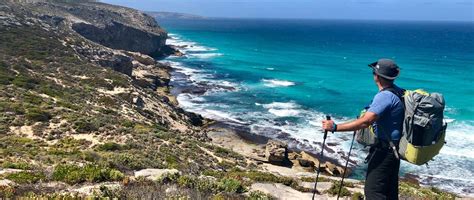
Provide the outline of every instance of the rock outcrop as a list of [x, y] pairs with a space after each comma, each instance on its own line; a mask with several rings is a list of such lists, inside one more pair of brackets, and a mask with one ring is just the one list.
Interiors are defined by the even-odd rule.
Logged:
[[288, 160], [288, 148], [287, 144], [284, 143], [279, 141], [273, 140], [269, 140], [267, 144], [266, 143], [265, 156], [267, 158], [268, 162], [273, 163], [283, 163]]
[[101, 45], [111, 48], [143, 53], [148, 55], [160, 57], [174, 53], [174, 51], [166, 46], [167, 32], [158, 25], [154, 18], [148, 15], [134, 9], [106, 4], [98, 2], [82, 0], [74, 1], [48, 1], [44, 0], [26, 1], [20, 1], [6, 0], [10, 7], [20, 6], [18, 8], [28, 11], [36, 17], [53, 26], [58, 26], [62, 24], [67, 28], [76, 32], [88, 39]]

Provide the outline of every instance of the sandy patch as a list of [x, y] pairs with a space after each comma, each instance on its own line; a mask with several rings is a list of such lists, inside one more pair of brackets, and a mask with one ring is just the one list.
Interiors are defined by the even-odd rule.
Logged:
[[33, 126], [26, 126], [16, 127], [12, 126], [11, 128], [10, 126], [10, 132], [11, 132], [17, 135], [26, 135], [26, 137], [33, 139], [35, 139], [40, 138], [34, 135]]
[[255, 152], [260, 150], [264, 150], [264, 146], [251, 143], [243, 139], [231, 130], [225, 129], [215, 129], [208, 132], [207, 136], [212, 139], [212, 143], [222, 147], [228, 148], [245, 156], [252, 159], [260, 161], [266, 161], [265, 158], [259, 157]]
[[114, 95], [118, 94], [123, 93], [129, 92], [129, 89], [128, 88], [116, 87], [115, 86], [114, 90], [106, 90], [101, 88], [97, 89], [97, 91], [105, 94]]

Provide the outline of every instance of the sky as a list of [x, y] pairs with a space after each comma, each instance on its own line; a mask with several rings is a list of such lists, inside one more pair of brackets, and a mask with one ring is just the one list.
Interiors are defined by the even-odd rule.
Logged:
[[130, 7], [145, 11], [159, 11], [178, 12], [199, 15], [209, 17], [244, 18], [287, 18], [320, 19], [338, 19], [371, 20], [410, 20], [433, 21], [474, 21], [474, 0], [102, 0], [102, 2]]

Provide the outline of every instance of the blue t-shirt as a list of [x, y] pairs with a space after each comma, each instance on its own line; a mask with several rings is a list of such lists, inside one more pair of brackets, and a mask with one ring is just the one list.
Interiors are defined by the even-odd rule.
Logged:
[[[391, 139], [397, 142], [401, 137], [401, 132], [404, 115], [404, 106], [400, 99], [396, 95], [389, 91], [385, 90], [377, 93], [374, 97], [367, 111], [375, 113], [378, 117], [378, 119], [373, 125], [375, 132], [379, 138], [386, 141], [385, 133], [390, 133]], [[403, 90], [398, 87], [394, 85], [395, 89], [401, 92]]]

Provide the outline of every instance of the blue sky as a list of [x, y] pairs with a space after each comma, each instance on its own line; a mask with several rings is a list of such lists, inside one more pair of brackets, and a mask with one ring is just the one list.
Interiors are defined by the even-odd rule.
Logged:
[[251, 18], [305, 18], [328, 19], [360, 19], [383, 20], [422, 20], [437, 21], [441, 20], [454, 21], [474, 21], [474, 0], [103, 0], [103, 2], [131, 7], [141, 10], [150, 11], [161, 11], [180, 12], [212, 17]]

